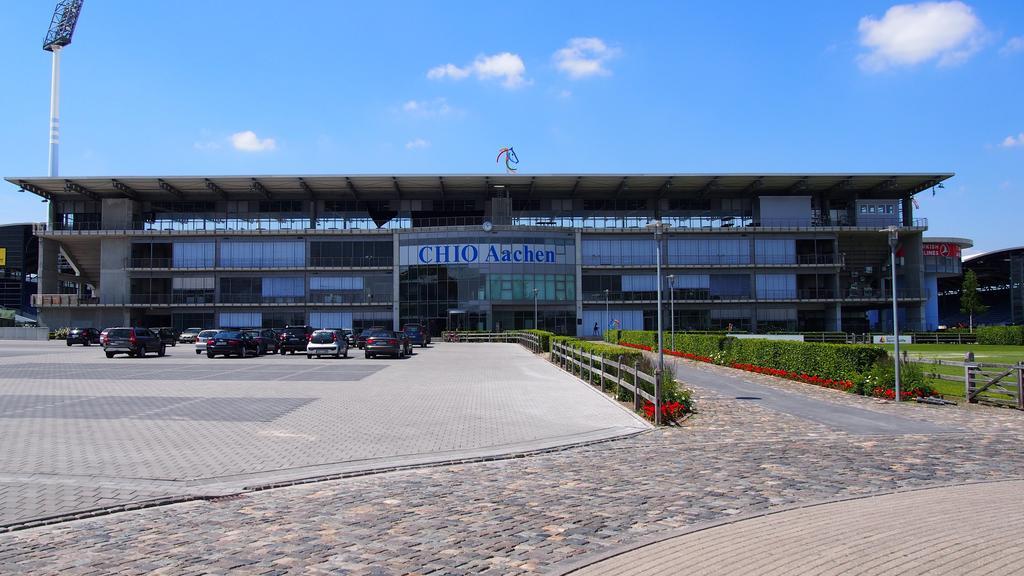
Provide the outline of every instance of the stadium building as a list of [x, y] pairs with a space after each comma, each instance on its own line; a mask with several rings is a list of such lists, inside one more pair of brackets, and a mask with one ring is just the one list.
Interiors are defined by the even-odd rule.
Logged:
[[36, 228], [39, 244], [39, 289], [33, 300], [47, 326], [172, 325], [178, 327], [311, 325], [355, 328], [420, 321], [436, 333], [446, 328], [513, 329], [538, 326], [559, 333], [590, 335], [610, 327], [651, 330], [656, 326], [658, 245], [651, 221], [665, 224], [660, 239], [666, 326], [673, 316], [675, 329], [733, 329], [737, 331], [865, 331], [886, 329], [891, 323], [890, 249], [884, 227], [898, 226], [897, 294], [902, 328], [930, 329], [926, 311], [935, 297], [934, 274], [926, 273], [923, 236], [928, 222], [915, 216], [913, 196], [953, 175], [929, 174], [735, 174], [379, 175], [327, 176], [8, 178], [11, 183], [49, 202], [49, 222]]

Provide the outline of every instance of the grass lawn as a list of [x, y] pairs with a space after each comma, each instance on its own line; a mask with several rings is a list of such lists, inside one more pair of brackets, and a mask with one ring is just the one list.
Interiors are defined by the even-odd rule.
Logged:
[[[1011, 364], [1024, 360], [1024, 346], [1000, 345], [954, 344], [902, 344], [900, 347], [901, 351], [907, 350], [909, 356], [915, 358], [935, 359], [963, 361], [965, 354], [969, 351], [973, 351], [975, 355], [975, 360], [982, 363], [987, 362]], [[890, 345], [880, 345], [892, 353], [894, 347]]]
[[[963, 344], [904, 344], [900, 346], [901, 351], [906, 350], [910, 358], [932, 360], [936, 359], [957, 361], [962, 362], [967, 351], [973, 351], [977, 362], [983, 363], [987, 362], [1005, 364], [1013, 364], [1024, 360], [1024, 347], [1018, 346]], [[936, 379], [928, 379], [929, 384], [938, 392], [944, 396], [955, 396], [964, 397], [964, 388], [962, 382], [954, 382]], [[963, 376], [963, 368], [954, 366], [935, 366], [921, 365], [922, 369], [927, 373], [932, 372], [954, 376]], [[894, 346], [884, 346], [891, 354]]]

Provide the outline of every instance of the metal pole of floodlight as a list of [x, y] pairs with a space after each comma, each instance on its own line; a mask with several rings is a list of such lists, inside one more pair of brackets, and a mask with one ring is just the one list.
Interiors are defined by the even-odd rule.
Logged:
[[533, 288], [534, 300], [534, 329], [539, 331], [538, 320], [538, 304], [539, 288]]
[[661, 249], [662, 235], [669, 226], [660, 220], [655, 220], [645, 225], [648, 229], [653, 230], [655, 236], [656, 254], [657, 300], [658, 365], [656, 369], [654, 391], [655, 403], [654, 419], [655, 425], [661, 425], [661, 394], [662, 376], [664, 372], [664, 353], [663, 344], [662, 295], [661, 259]]
[[671, 274], [666, 276], [669, 283], [670, 291], [670, 349], [674, 349], [674, 285], [675, 275]]
[[898, 319], [897, 294], [896, 267], [896, 253], [898, 242], [898, 227], [894, 225], [879, 231], [888, 234], [888, 241], [890, 249], [891, 263], [892, 318], [894, 347], [894, 369], [895, 379], [894, 388], [896, 402], [901, 401], [900, 370], [900, 349]]
[[47, 34], [44, 40], [43, 49], [52, 53], [51, 97], [50, 114], [49, 145], [49, 161], [48, 176], [53, 177], [58, 175], [59, 153], [59, 96], [60, 74], [60, 53], [62, 48], [70, 44], [84, 0], [58, 0]]

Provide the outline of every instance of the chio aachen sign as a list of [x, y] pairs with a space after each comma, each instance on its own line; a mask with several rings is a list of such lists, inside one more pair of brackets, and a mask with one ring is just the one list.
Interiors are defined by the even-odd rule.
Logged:
[[552, 246], [542, 245], [514, 244], [441, 244], [438, 245], [403, 246], [401, 253], [402, 265], [457, 264], [485, 264], [489, 263], [502, 264], [528, 263], [537, 264], [558, 264], [557, 254]]

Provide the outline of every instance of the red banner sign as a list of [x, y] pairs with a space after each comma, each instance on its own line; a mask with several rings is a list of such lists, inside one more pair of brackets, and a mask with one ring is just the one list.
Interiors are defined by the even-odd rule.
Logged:
[[957, 244], [951, 243], [923, 243], [923, 256], [938, 256], [950, 258], [960, 258], [960, 248]]

